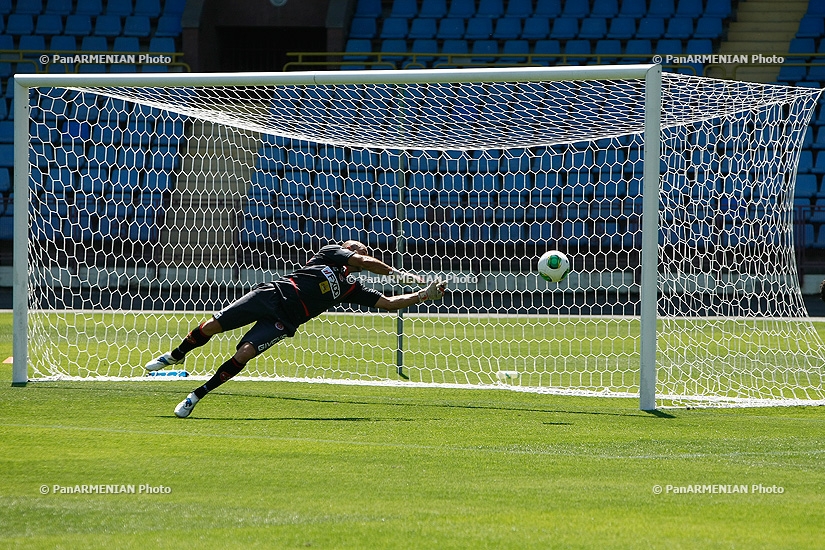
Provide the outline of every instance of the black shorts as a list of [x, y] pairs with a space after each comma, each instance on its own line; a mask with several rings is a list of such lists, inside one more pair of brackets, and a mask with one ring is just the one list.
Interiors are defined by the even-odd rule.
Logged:
[[241, 298], [214, 315], [224, 331], [230, 331], [254, 323], [253, 327], [243, 336], [237, 347], [247, 342], [253, 345], [258, 353], [264, 351], [279, 341], [294, 334], [280, 319], [279, 296], [276, 290], [271, 287], [263, 287], [254, 289]]

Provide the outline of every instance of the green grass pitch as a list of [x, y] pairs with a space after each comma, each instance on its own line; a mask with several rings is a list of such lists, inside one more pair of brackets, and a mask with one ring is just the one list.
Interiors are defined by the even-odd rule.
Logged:
[[[0, 471], [0, 548], [593, 548], [821, 548], [825, 519], [825, 409], [814, 407], [755, 409], [670, 409], [651, 414], [639, 411], [636, 400], [552, 396], [489, 390], [462, 390], [261, 382], [229, 382], [200, 403], [189, 420], [175, 419], [171, 410], [196, 383], [192, 381], [118, 382], [47, 382], [12, 388], [10, 364], [0, 369]], [[135, 494], [63, 494], [59, 491], [84, 486], [134, 487]], [[0, 315], [0, 356], [11, 356], [11, 314]], [[162, 493], [139, 493], [145, 484]]]

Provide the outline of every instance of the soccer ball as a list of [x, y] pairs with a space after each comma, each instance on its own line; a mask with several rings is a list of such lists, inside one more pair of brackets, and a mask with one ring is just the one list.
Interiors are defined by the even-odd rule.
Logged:
[[566, 254], [557, 250], [552, 250], [544, 253], [538, 260], [538, 271], [540, 276], [548, 282], [559, 282], [563, 281], [571, 270], [570, 262]]

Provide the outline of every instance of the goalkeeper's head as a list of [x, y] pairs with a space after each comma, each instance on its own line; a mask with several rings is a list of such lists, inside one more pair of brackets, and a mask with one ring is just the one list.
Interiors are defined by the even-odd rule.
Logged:
[[340, 245], [346, 249], [351, 250], [361, 255], [369, 255], [369, 251], [367, 247], [362, 243], [358, 241], [354, 240], [347, 240]]

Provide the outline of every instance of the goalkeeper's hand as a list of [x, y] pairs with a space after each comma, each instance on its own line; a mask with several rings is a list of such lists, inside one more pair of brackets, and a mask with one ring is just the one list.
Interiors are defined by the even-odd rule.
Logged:
[[427, 287], [418, 293], [420, 304], [427, 300], [437, 300], [442, 298], [446, 290], [446, 283], [440, 279], [436, 279], [430, 283]]
[[426, 279], [416, 274], [403, 271], [392, 268], [390, 270], [389, 276], [394, 277], [399, 283], [406, 284], [426, 284]]

